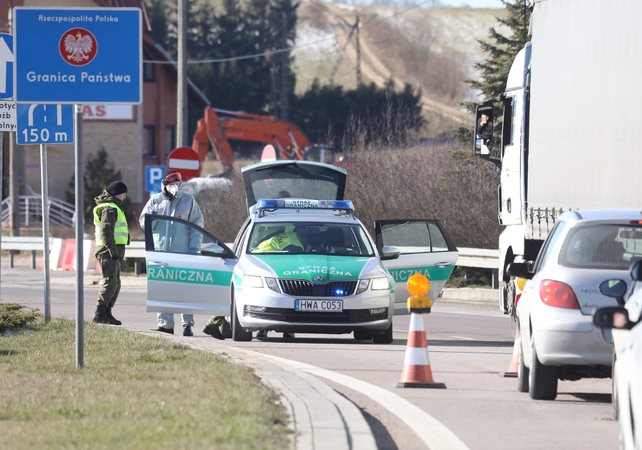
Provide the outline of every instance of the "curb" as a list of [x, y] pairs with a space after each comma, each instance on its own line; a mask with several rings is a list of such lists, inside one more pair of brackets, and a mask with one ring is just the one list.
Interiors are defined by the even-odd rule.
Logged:
[[288, 426], [294, 431], [291, 448], [298, 450], [330, 449], [337, 450], [349, 450], [353, 449], [376, 450], [377, 446], [372, 430], [358, 407], [318, 378], [312, 375], [276, 359], [264, 356], [254, 351], [225, 346], [214, 341], [203, 341], [195, 342], [191, 339], [132, 329], [141, 334], [175, 340], [197, 350], [208, 351], [232, 358], [236, 362], [252, 367], [263, 382], [279, 394], [290, 419]]

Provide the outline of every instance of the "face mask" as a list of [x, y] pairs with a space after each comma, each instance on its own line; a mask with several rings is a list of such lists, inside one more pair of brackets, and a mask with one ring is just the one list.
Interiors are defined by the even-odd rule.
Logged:
[[174, 196], [176, 195], [179, 189], [179, 186], [175, 184], [167, 186], [167, 189], [170, 194]]

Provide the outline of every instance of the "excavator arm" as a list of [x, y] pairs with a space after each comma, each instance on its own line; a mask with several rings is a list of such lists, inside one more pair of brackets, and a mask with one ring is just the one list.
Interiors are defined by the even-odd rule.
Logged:
[[289, 123], [277, 121], [270, 117], [239, 112], [222, 111], [235, 116], [219, 117], [214, 109], [207, 107], [204, 118], [198, 121], [197, 131], [194, 136], [192, 148], [199, 154], [199, 158], [203, 161], [211, 143], [218, 160], [223, 164], [225, 172], [233, 170], [233, 154], [228, 139], [259, 142], [273, 145], [283, 159], [303, 159], [303, 149], [311, 144], [300, 129]]

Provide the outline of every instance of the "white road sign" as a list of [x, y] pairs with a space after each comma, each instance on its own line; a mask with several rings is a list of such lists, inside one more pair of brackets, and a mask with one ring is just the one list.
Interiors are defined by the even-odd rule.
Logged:
[[16, 103], [9, 101], [0, 101], [0, 132], [9, 132], [16, 131], [17, 126], [16, 111]]

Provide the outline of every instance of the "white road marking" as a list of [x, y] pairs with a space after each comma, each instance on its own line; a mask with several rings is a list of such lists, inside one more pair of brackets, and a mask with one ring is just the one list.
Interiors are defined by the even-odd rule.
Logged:
[[452, 338], [457, 339], [469, 341], [478, 341], [478, 339], [474, 338], [459, 336], [451, 336]]
[[363, 394], [375, 401], [395, 415], [413, 430], [422, 441], [432, 450], [470, 450], [455, 434], [433, 417], [413, 404], [399, 396], [385, 389], [345, 375], [300, 362], [264, 354], [262, 355], [303, 371], [338, 383]]

